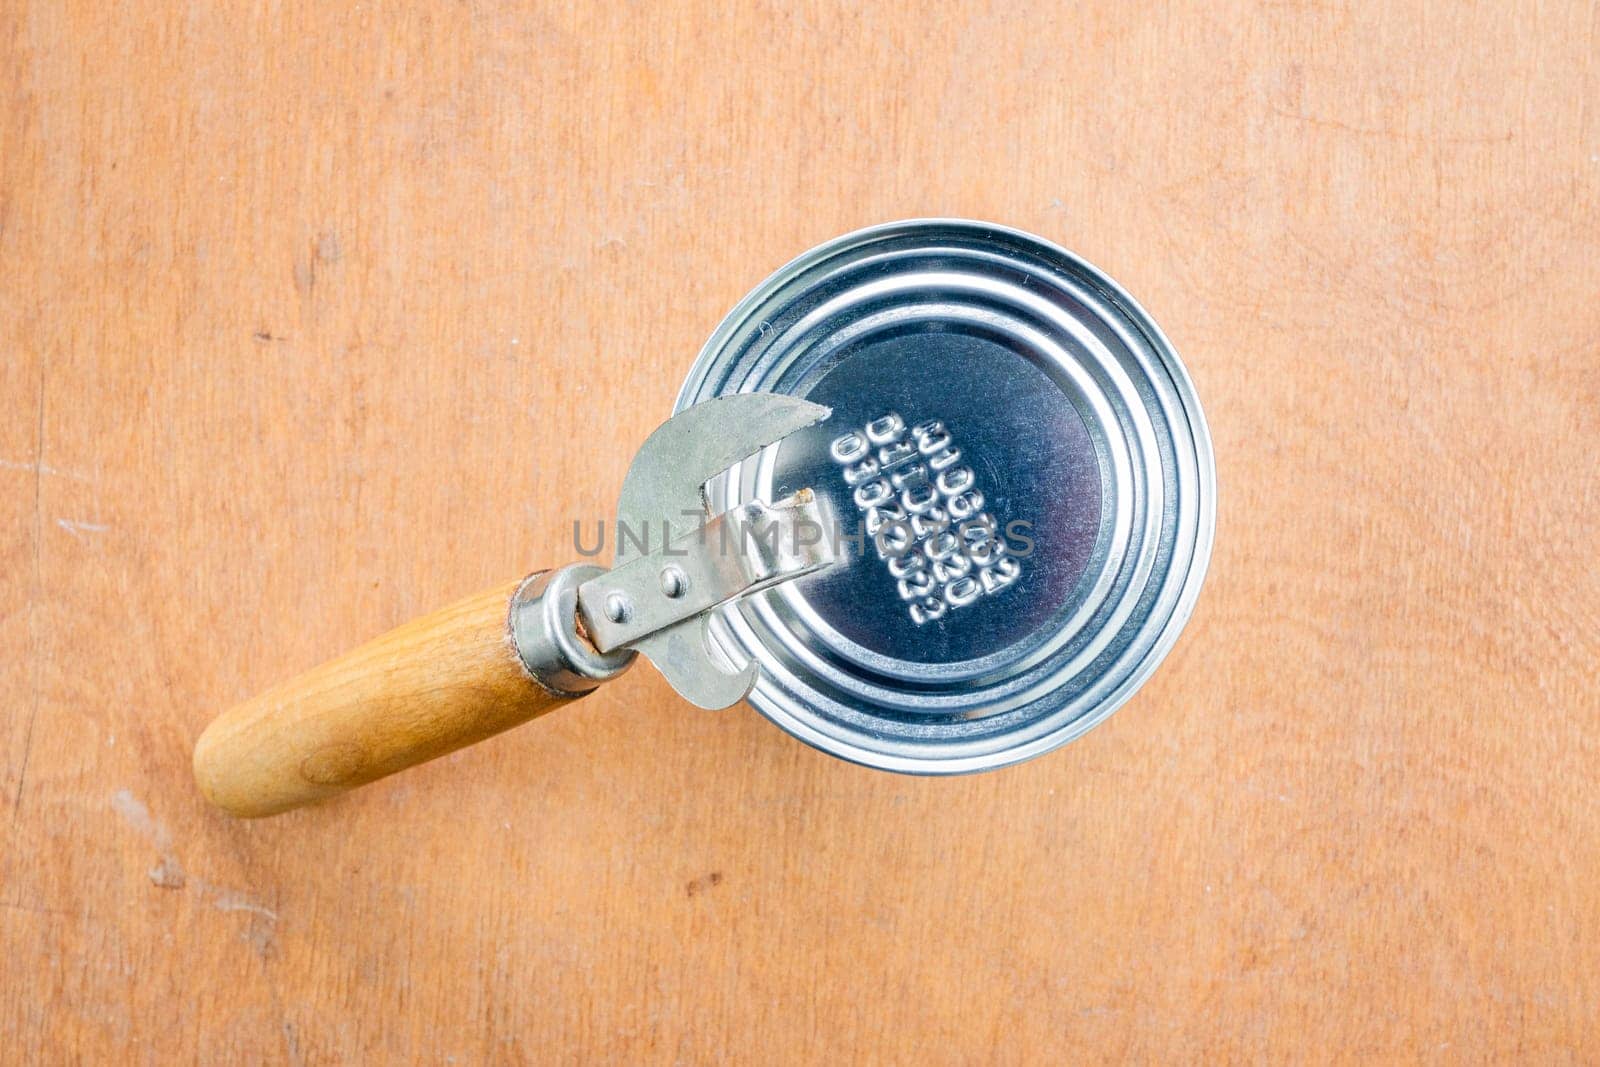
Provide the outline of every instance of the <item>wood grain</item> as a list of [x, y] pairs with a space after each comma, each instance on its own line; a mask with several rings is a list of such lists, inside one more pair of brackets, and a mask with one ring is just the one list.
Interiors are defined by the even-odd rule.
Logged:
[[[1592, 1061], [1600, 1058], [1600, 466], [1600, 17], [1592, 3], [1318, 2], [799, 5], [440, 3], [106, 4], [0, 1], [0, 725], [0, 1059], [152, 1062], [489, 1062]], [[1151, 310], [1191, 367], [1216, 440], [1221, 496], [1214, 568], [1191, 626], [1154, 680], [1106, 725], [1057, 754], [996, 774], [934, 782], [863, 771], [807, 750], [747, 711], [699, 715], [640, 669], [567, 712], [314, 809], [244, 826], [209, 809], [189, 779], [189, 747], [214, 710], [497, 578], [570, 558], [571, 521], [608, 512], [633, 446], [662, 418], [691, 359], [722, 313], [774, 266], [817, 242], [866, 223], [938, 213], [992, 219], [1056, 239], [1109, 271]]]
[[231, 814], [247, 817], [274, 815], [333, 796], [494, 736], [572, 700], [538, 683], [523, 666], [509, 624], [509, 605], [523, 579], [467, 598], [401, 626], [223, 712], [205, 728], [195, 746], [193, 764], [198, 787], [209, 801]]

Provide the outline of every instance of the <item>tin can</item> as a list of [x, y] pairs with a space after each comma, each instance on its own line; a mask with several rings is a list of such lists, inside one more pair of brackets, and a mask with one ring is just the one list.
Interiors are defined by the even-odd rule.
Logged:
[[869, 228], [826, 243], [779, 269], [735, 307], [708, 340], [677, 399], [676, 409], [731, 392], [766, 391], [805, 397], [834, 409], [830, 419], [739, 465], [709, 488], [713, 512], [811, 487], [831, 514], [844, 564], [728, 608], [712, 624], [713, 639], [735, 662], [753, 658], [762, 668], [751, 704], [788, 733], [839, 758], [903, 773], [948, 774], [995, 768], [1040, 755], [1085, 732], [1126, 701], [1159, 665], [1192, 611], [1209, 561], [1215, 518], [1215, 470], [1209, 435], [1189, 376], [1166, 338], [1140, 306], [1104, 273], [1051, 242], [1012, 229], [965, 220], [914, 220]]

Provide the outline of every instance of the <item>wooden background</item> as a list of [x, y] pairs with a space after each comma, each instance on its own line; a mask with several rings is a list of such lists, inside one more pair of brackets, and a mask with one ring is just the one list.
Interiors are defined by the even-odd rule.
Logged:
[[[1600, 1045], [1600, 14], [1591, 2], [872, 5], [407, 3], [112, 4], [4, 1], [0, 29], [0, 1060], [283, 1062], [1357, 1060], [1594, 1062]], [[313, 811], [242, 825], [204, 808], [188, 776], [190, 744], [215, 711], [398, 622], [490, 583], [570, 557], [570, 517], [608, 512], [633, 445], [664, 415], [694, 353], [723, 313], [770, 269], [815, 243], [864, 224], [917, 215], [972, 215], [1064, 242], [1126, 284], [1168, 331], [1193, 372], [1215, 436], [1221, 494], [1214, 566], [1195, 618], [1166, 665], [1133, 702], [1083, 741], [1023, 767], [961, 780], [917, 780], [857, 769], [803, 748], [747, 710], [697, 714], [645, 668], [569, 712]]]

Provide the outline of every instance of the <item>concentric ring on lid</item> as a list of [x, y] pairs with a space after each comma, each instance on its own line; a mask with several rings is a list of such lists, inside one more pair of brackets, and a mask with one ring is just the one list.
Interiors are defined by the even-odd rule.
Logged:
[[1159, 329], [1133, 300], [1100, 271], [1050, 242], [1014, 230], [963, 220], [914, 220], [865, 229], [824, 244], [777, 271], [734, 308], [706, 343], [677, 400], [676, 410], [727, 393], [765, 391], [802, 396], [834, 408], [830, 419], [743, 463], [711, 487], [713, 511], [811, 486], [842, 530], [845, 564], [727, 609], [712, 626], [713, 638], [736, 659], [755, 658], [763, 671], [750, 703], [789, 733], [843, 759], [906, 773], [958, 773], [1001, 766], [1043, 753], [1089, 729], [1131, 696], [1164, 657], [1191, 611], [1209, 559], [1215, 512], [1215, 473], [1209, 437], [1189, 376]]

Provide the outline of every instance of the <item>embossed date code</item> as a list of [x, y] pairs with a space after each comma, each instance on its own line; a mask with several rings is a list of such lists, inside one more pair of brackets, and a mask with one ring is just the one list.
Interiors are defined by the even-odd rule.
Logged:
[[945, 425], [936, 419], [909, 426], [898, 413], [890, 412], [834, 439], [829, 448], [862, 516], [863, 531], [883, 561], [915, 625], [923, 625], [1012, 586], [1021, 575], [1021, 564], [1002, 538], [971, 466], [962, 462], [962, 456]]

